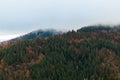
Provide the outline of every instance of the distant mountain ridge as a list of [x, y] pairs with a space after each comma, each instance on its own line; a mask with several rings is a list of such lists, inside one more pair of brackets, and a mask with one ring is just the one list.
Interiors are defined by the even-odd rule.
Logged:
[[57, 31], [53, 29], [48, 29], [50, 30], [37, 30], [24, 35], [16, 38], [11, 40], [24, 40], [33, 39], [39, 37], [43, 38], [48, 37], [50, 37], [56, 35], [64, 33], [61, 31]]
[[120, 31], [120, 25], [115, 25], [117, 26], [113, 25], [115, 26], [105, 25], [107, 26], [103, 25], [93, 25], [94, 26], [81, 27], [83, 28], [76, 30], [79, 32], [91, 32], [98, 31], [107, 30], [105, 31], [115, 30]]
[[[63, 31], [58, 31], [53, 29], [43, 30], [40, 29], [33, 31], [27, 34], [21, 36], [13, 39], [9, 41], [23, 40], [27, 40], [32, 39], [39, 37], [40, 38], [45, 38], [50, 37], [56, 35], [66, 33]], [[108, 25], [93, 25], [91, 26], [82, 27], [76, 31], [79, 32], [89, 32], [100, 31], [105, 30], [106, 31], [115, 30], [120, 31], [120, 25], [116, 25], [112, 26]]]

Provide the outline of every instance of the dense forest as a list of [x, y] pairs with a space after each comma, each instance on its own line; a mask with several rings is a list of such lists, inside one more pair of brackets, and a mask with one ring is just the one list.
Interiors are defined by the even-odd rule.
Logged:
[[39, 37], [28, 40], [19, 40], [7, 42], [2, 43], [0, 46], [0, 80], [120, 80], [120, 30], [119, 26], [115, 27], [105, 26], [99, 25], [97, 26], [90, 26], [84, 27], [76, 31], [70, 31], [66, 33], [43, 38]]

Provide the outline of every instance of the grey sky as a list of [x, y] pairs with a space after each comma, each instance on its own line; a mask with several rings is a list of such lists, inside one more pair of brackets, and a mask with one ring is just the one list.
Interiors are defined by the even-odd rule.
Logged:
[[119, 24], [120, 20], [120, 0], [0, 0], [0, 36], [7, 35], [17, 35], [26, 33], [33, 30], [40, 29], [48, 28], [61, 29], [65, 30], [65, 29], [69, 30], [73, 29], [77, 29], [84, 25], [99, 24]]

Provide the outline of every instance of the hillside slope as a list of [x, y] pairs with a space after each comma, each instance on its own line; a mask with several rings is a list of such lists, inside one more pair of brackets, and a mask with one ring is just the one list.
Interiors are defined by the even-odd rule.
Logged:
[[37, 38], [29, 40], [17, 41], [13, 42], [10, 44], [2, 48], [0, 48], [0, 80], [119, 80], [120, 78], [120, 32], [118, 28], [114, 28], [97, 26], [91, 26], [83, 28], [82, 28], [77, 31], [78, 32], [72, 31], [70, 31], [66, 33], [60, 35], [56, 35], [48, 38]]

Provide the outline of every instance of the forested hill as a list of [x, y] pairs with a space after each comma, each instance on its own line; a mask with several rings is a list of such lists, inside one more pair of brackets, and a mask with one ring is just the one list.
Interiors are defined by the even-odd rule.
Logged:
[[0, 80], [119, 80], [120, 78], [120, 34], [119, 27], [114, 27], [94, 26], [89, 26], [80, 29], [76, 31], [70, 31], [66, 33], [53, 36], [52, 36], [48, 38], [36, 38], [28, 40], [17, 41], [11, 42], [9, 45], [9, 42], [5, 44], [0, 45]]

